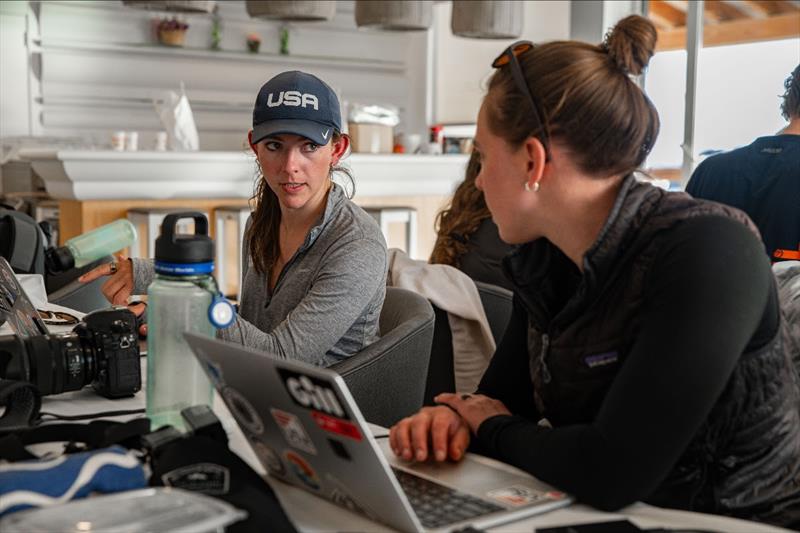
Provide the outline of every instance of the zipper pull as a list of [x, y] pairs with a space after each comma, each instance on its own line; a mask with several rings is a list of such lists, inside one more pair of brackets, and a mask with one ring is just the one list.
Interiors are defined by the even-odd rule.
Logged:
[[542, 347], [540, 353], [540, 365], [542, 370], [542, 374], [544, 383], [549, 383], [551, 380], [551, 375], [545, 360], [549, 349], [550, 340], [549, 335], [545, 333], [542, 336]]

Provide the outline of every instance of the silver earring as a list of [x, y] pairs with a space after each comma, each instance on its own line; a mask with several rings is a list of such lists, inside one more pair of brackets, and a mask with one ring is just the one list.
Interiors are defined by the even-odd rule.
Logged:
[[538, 181], [534, 183], [533, 192], [539, 192], [540, 188], [540, 182]]
[[524, 185], [524, 189], [528, 192], [538, 192], [540, 188], [540, 184], [539, 181], [535, 182], [534, 183], [533, 187], [531, 187], [530, 183], [526, 181]]

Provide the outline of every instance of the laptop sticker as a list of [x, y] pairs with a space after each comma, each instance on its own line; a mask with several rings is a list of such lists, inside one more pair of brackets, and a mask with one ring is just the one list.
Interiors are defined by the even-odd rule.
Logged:
[[333, 451], [338, 457], [348, 461], [352, 460], [350, 453], [347, 450], [344, 443], [334, 439], [328, 438], [327, 440], [330, 446]]
[[317, 451], [312, 441], [298, 417], [290, 413], [274, 408], [269, 409], [273, 417], [284, 436], [285, 440], [293, 447], [313, 455], [317, 455]]
[[209, 360], [206, 360], [205, 363], [207, 374], [210, 378], [215, 388], [223, 388], [225, 385], [221, 368], [218, 364]]
[[312, 411], [311, 415], [320, 428], [326, 431], [350, 438], [357, 441], [361, 441], [363, 438], [360, 431], [356, 425], [346, 420], [342, 420], [317, 411]]
[[346, 412], [336, 394], [326, 381], [302, 374], [287, 369], [279, 368], [277, 370], [280, 375], [286, 389], [294, 403], [302, 407], [322, 412], [338, 418], [349, 419]]
[[276, 476], [283, 477], [286, 475], [286, 470], [278, 454], [272, 449], [266, 446], [263, 442], [255, 440], [251, 440], [250, 443], [255, 453], [264, 463], [269, 473]]
[[228, 386], [222, 389], [222, 394], [226, 400], [230, 410], [234, 417], [245, 430], [255, 435], [261, 435], [264, 431], [264, 424], [257, 412], [241, 393], [232, 387]]
[[291, 451], [287, 451], [283, 454], [286, 460], [292, 473], [305, 485], [309, 488], [316, 491], [320, 490], [320, 482], [314, 469], [299, 455]]
[[546, 493], [532, 488], [520, 485], [516, 485], [505, 488], [493, 490], [487, 493], [488, 497], [500, 503], [517, 507], [530, 504], [539, 501], [549, 499]]
[[331, 501], [338, 505], [356, 513], [360, 514], [374, 520], [379, 520], [375, 514], [370, 512], [358, 503], [354, 499], [342, 483], [336, 478], [330, 474], [326, 474], [326, 480], [329, 485], [333, 486], [329, 496]]

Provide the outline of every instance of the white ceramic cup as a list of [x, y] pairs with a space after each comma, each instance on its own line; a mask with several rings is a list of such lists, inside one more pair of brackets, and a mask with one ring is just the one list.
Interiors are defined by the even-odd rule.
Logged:
[[126, 133], [125, 144], [125, 151], [138, 151], [138, 132], [134, 131], [130, 131]]
[[112, 133], [111, 140], [111, 145], [113, 150], [117, 151], [121, 151], [125, 150], [126, 140], [126, 131], [117, 131]]

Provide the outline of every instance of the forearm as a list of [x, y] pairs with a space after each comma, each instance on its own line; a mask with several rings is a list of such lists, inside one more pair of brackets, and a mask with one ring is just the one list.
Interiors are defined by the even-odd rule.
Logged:
[[148, 287], [155, 277], [154, 261], [152, 259], [138, 258], [130, 258], [133, 269], [133, 285], [132, 294], [139, 295], [146, 294]]

